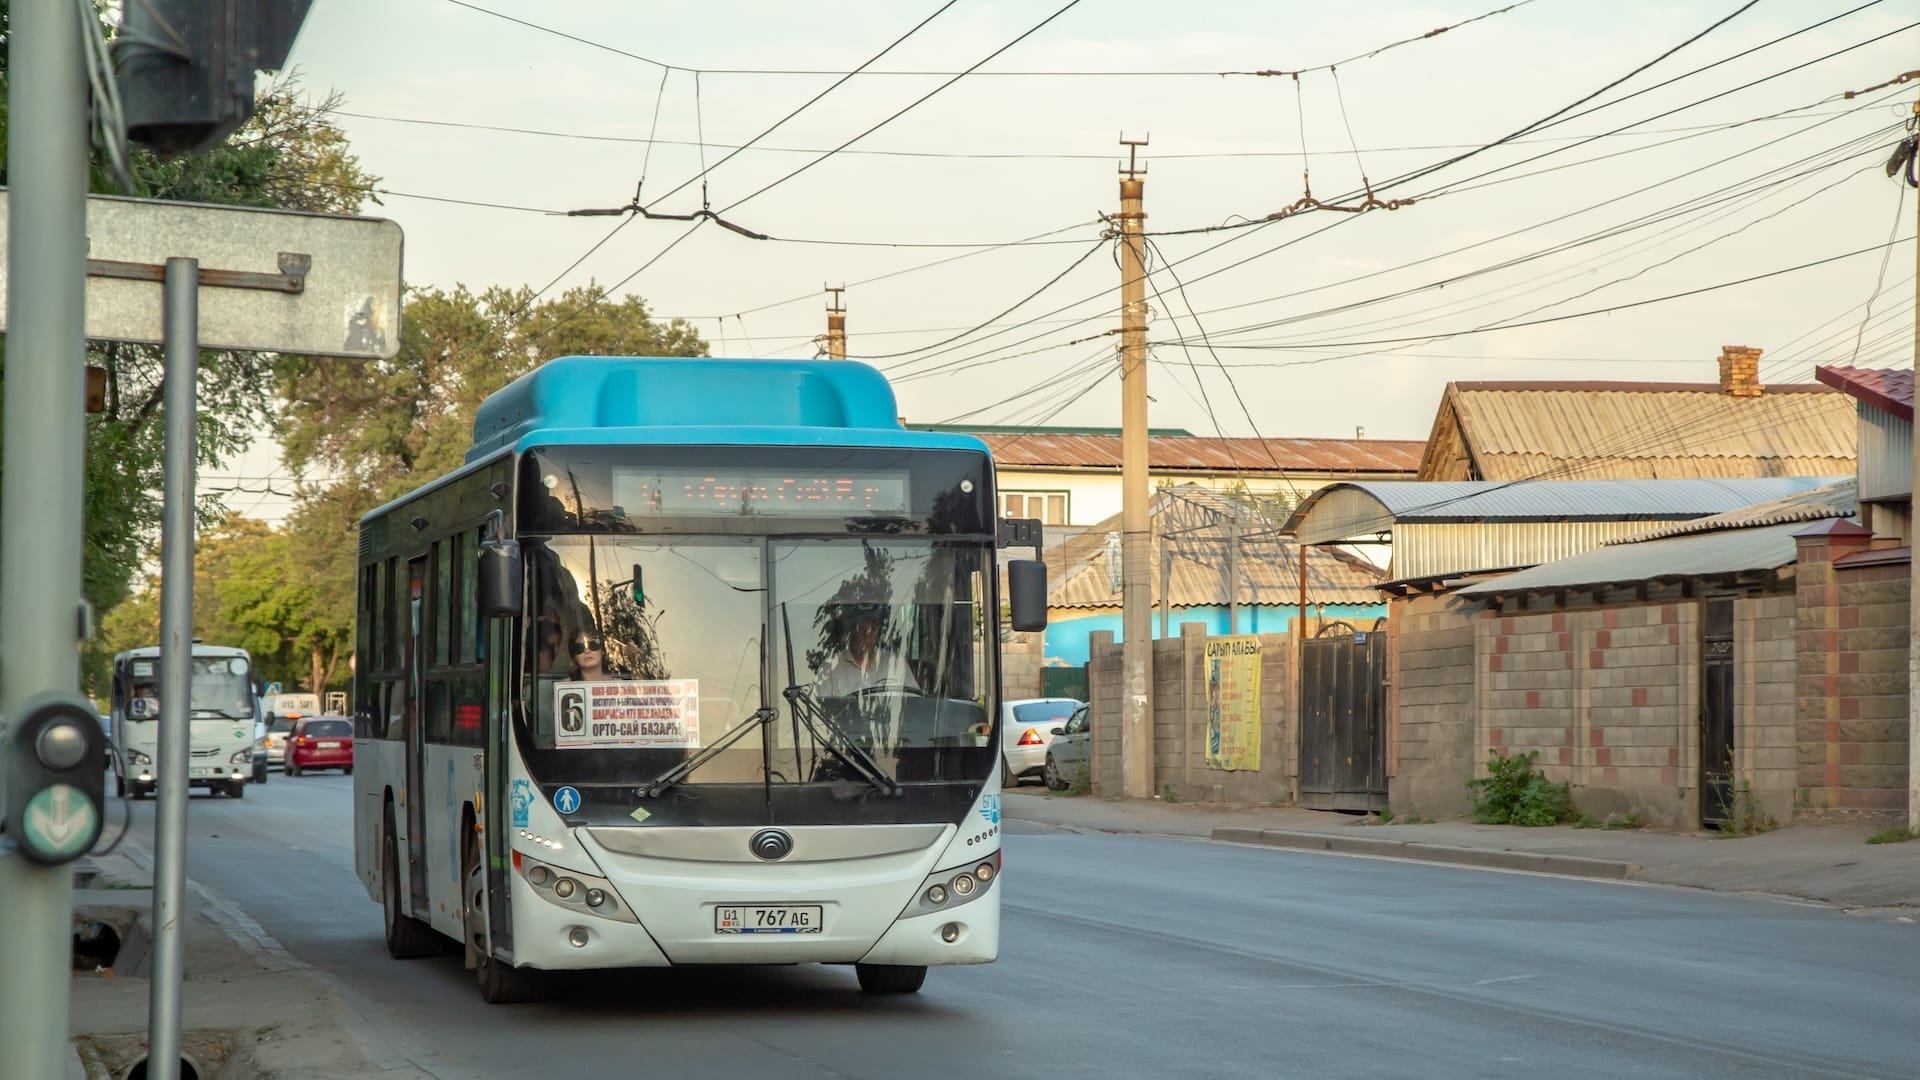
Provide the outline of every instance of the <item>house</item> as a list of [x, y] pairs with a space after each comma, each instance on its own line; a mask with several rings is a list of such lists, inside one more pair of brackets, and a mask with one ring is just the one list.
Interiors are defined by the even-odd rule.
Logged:
[[[1829, 725], [1823, 717], [1874, 689], [1837, 676], [1829, 689], [1824, 674], [1841, 654], [1825, 630], [1802, 628], [1834, 621], [1835, 556], [1851, 551], [1863, 530], [1851, 520], [1857, 509], [1857, 483], [1850, 477], [1740, 510], [1665, 526], [1570, 557], [1462, 587], [1450, 600], [1487, 605], [1475, 620], [1474, 754], [1534, 752], [1548, 778], [1570, 784], [1577, 807], [1592, 816], [1636, 815], [1662, 827], [1750, 827], [1818, 810], [1862, 807], [1891, 800], [1891, 725], [1881, 721]], [[1841, 630], [1847, 654], [1876, 668], [1896, 659], [1881, 640], [1899, 597], [1870, 585], [1845, 591], [1857, 619], [1865, 603], [1867, 631]], [[1904, 634], [1897, 650], [1904, 713]], [[1892, 702], [1880, 694], [1867, 711], [1886, 712]]]
[[[1386, 538], [1393, 551], [1381, 589], [1390, 596], [1388, 655], [1381, 686], [1350, 688], [1349, 697], [1386, 696], [1381, 732], [1340, 732], [1341, 717], [1318, 717], [1302, 702], [1303, 741], [1326, 731], [1377, 756], [1390, 804], [1429, 815], [1455, 815], [1470, 809], [1465, 783], [1494, 751], [1539, 749], [1553, 779], [1573, 779], [1577, 768], [1599, 769], [1590, 788], [1634, 787], [1646, 778], [1635, 772], [1616, 782], [1607, 770], [1640, 765], [1644, 747], [1612, 764], [1613, 751], [1582, 757], [1594, 730], [1581, 725], [1596, 703], [1628, 710], [1663, 709], [1673, 748], [1690, 713], [1681, 658], [1700, 641], [1695, 585], [1677, 584], [1672, 598], [1648, 591], [1648, 582], [1673, 570], [1763, 573], [1756, 583], [1788, 598], [1771, 608], [1733, 613], [1772, 620], [1769, 632], [1792, 631], [1792, 586], [1770, 577], [1774, 566], [1659, 564], [1620, 575], [1636, 582], [1543, 579], [1567, 563], [1603, 558], [1610, 544], [1663, 534], [1689, 523], [1776, 502], [1832, 508], [1843, 495], [1830, 490], [1845, 476], [1717, 479], [1374, 482], [1333, 485], [1309, 498], [1288, 522], [1288, 531], [1308, 546]], [[1650, 791], [1672, 778], [1665, 802], [1645, 792], [1623, 792], [1616, 807], [1639, 810], [1652, 820], [1673, 825], [1698, 812], [1698, 788], [1678, 781], [1695, 760], [1682, 754], [1656, 764]], [[1577, 615], [1571, 610], [1625, 606], [1633, 611]], [[1794, 546], [1791, 535], [1774, 537], [1773, 553]], [[1628, 684], [1622, 664], [1648, 668]], [[1618, 704], [1606, 699], [1617, 689], [1628, 696]], [[1334, 807], [1347, 792], [1328, 793]]]
[[[1284, 632], [1300, 612], [1302, 585], [1298, 545], [1279, 534], [1279, 523], [1254, 505], [1190, 483], [1156, 493], [1151, 507], [1154, 537], [1152, 596], [1155, 638], [1178, 637], [1183, 624], [1200, 623], [1208, 634]], [[1104, 630], [1123, 640], [1118, 514], [1047, 550], [1050, 617], [1044, 640], [1044, 666], [1081, 668], [1088, 662], [1090, 634]], [[1309, 549], [1305, 564], [1305, 601], [1310, 614], [1327, 620], [1340, 619], [1369, 627], [1387, 611], [1378, 588], [1382, 573], [1366, 561], [1330, 548]]]
[[1718, 383], [1550, 382], [1458, 382], [1447, 385], [1419, 466], [1419, 479], [1428, 481], [1635, 478], [1685, 478], [1847, 475], [1853, 472], [1856, 448], [1854, 402], [1830, 384], [1761, 385], [1758, 380], [1759, 350], [1729, 345], [1721, 353]]
[[[1313, 490], [1339, 479], [1412, 479], [1424, 445], [1416, 441], [1371, 439], [1259, 438], [1205, 438], [1180, 429], [1156, 429], [1149, 432], [1149, 482], [1154, 489], [1188, 484], [1225, 493], [1239, 493], [1292, 506]], [[1121, 433], [1115, 428], [942, 428], [975, 434], [989, 444], [995, 461], [1002, 516], [1039, 518], [1054, 533], [1094, 527], [1121, 510]]]

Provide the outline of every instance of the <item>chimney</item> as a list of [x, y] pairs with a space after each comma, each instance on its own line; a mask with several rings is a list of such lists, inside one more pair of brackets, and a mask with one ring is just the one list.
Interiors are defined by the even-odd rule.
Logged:
[[1725, 345], [1719, 357], [1719, 380], [1722, 391], [1733, 397], [1756, 397], [1761, 395], [1764, 389], [1759, 380], [1759, 359], [1763, 350], [1745, 346]]

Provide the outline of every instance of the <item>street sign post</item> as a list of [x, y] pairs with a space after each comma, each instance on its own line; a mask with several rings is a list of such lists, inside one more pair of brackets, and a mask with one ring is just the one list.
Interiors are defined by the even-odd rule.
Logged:
[[[193, 524], [198, 353], [202, 347], [385, 359], [398, 353], [403, 239], [399, 225], [387, 220], [105, 197], [86, 198], [86, 337], [164, 346], [164, 495], [162, 525], [161, 717], [159, 722], [152, 967], [148, 1061], [151, 1075], [171, 1080], [179, 1063], [185, 872], [185, 829], [189, 778], [194, 546]], [[0, 270], [0, 285], [10, 290], [36, 270], [25, 264]], [[0, 191], [0, 239], [11, 231], [8, 202]]]
[[[166, 259], [191, 256], [199, 261], [198, 284], [202, 292], [197, 330], [200, 347], [365, 358], [390, 358], [398, 351], [403, 240], [400, 226], [389, 220], [97, 196], [86, 198], [87, 244], [86, 338], [164, 345], [163, 284]], [[0, 244], [11, 233], [11, 201], [0, 187]], [[0, 289], [10, 288], [9, 267], [0, 266]]]

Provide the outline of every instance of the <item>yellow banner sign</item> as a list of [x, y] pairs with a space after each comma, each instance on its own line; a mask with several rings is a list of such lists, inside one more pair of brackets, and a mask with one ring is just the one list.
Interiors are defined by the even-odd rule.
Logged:
[[1260, 639], [1251, 635], [1207, 639], [1204, 674], [1207, 681], [1208, 733], [1206, 760], [1210, 769], [1257, 771], [1260, 767]]

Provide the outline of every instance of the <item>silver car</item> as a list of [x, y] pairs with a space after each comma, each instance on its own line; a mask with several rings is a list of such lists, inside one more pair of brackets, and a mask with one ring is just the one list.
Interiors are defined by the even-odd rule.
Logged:
[[266, 733], [258, 740], [265, 751], [267, 764], [273, 767], [284, 768], [285, 755], [288, 736], [299, 717], [294, 716], [274, 716], [266, 722]]
[[1081, 705], [1062, 726], [1051, 729], [1053, 738], [1045, 756], [1042, 777], [1047, 787], [1056, 791], [1066, 790], [1087, 776], [1090, 763], [1090, 751], [1089, 706]]
[[1003, 738], [1002, 788], [1012, 788], [1024, 779], [1041, 777], [1048, 745], [1053, 741], [1052, 731], [1063, 724], [1083, 703], [1073, 698], [1039, 698], [1003, 702], [1002, 728]]

